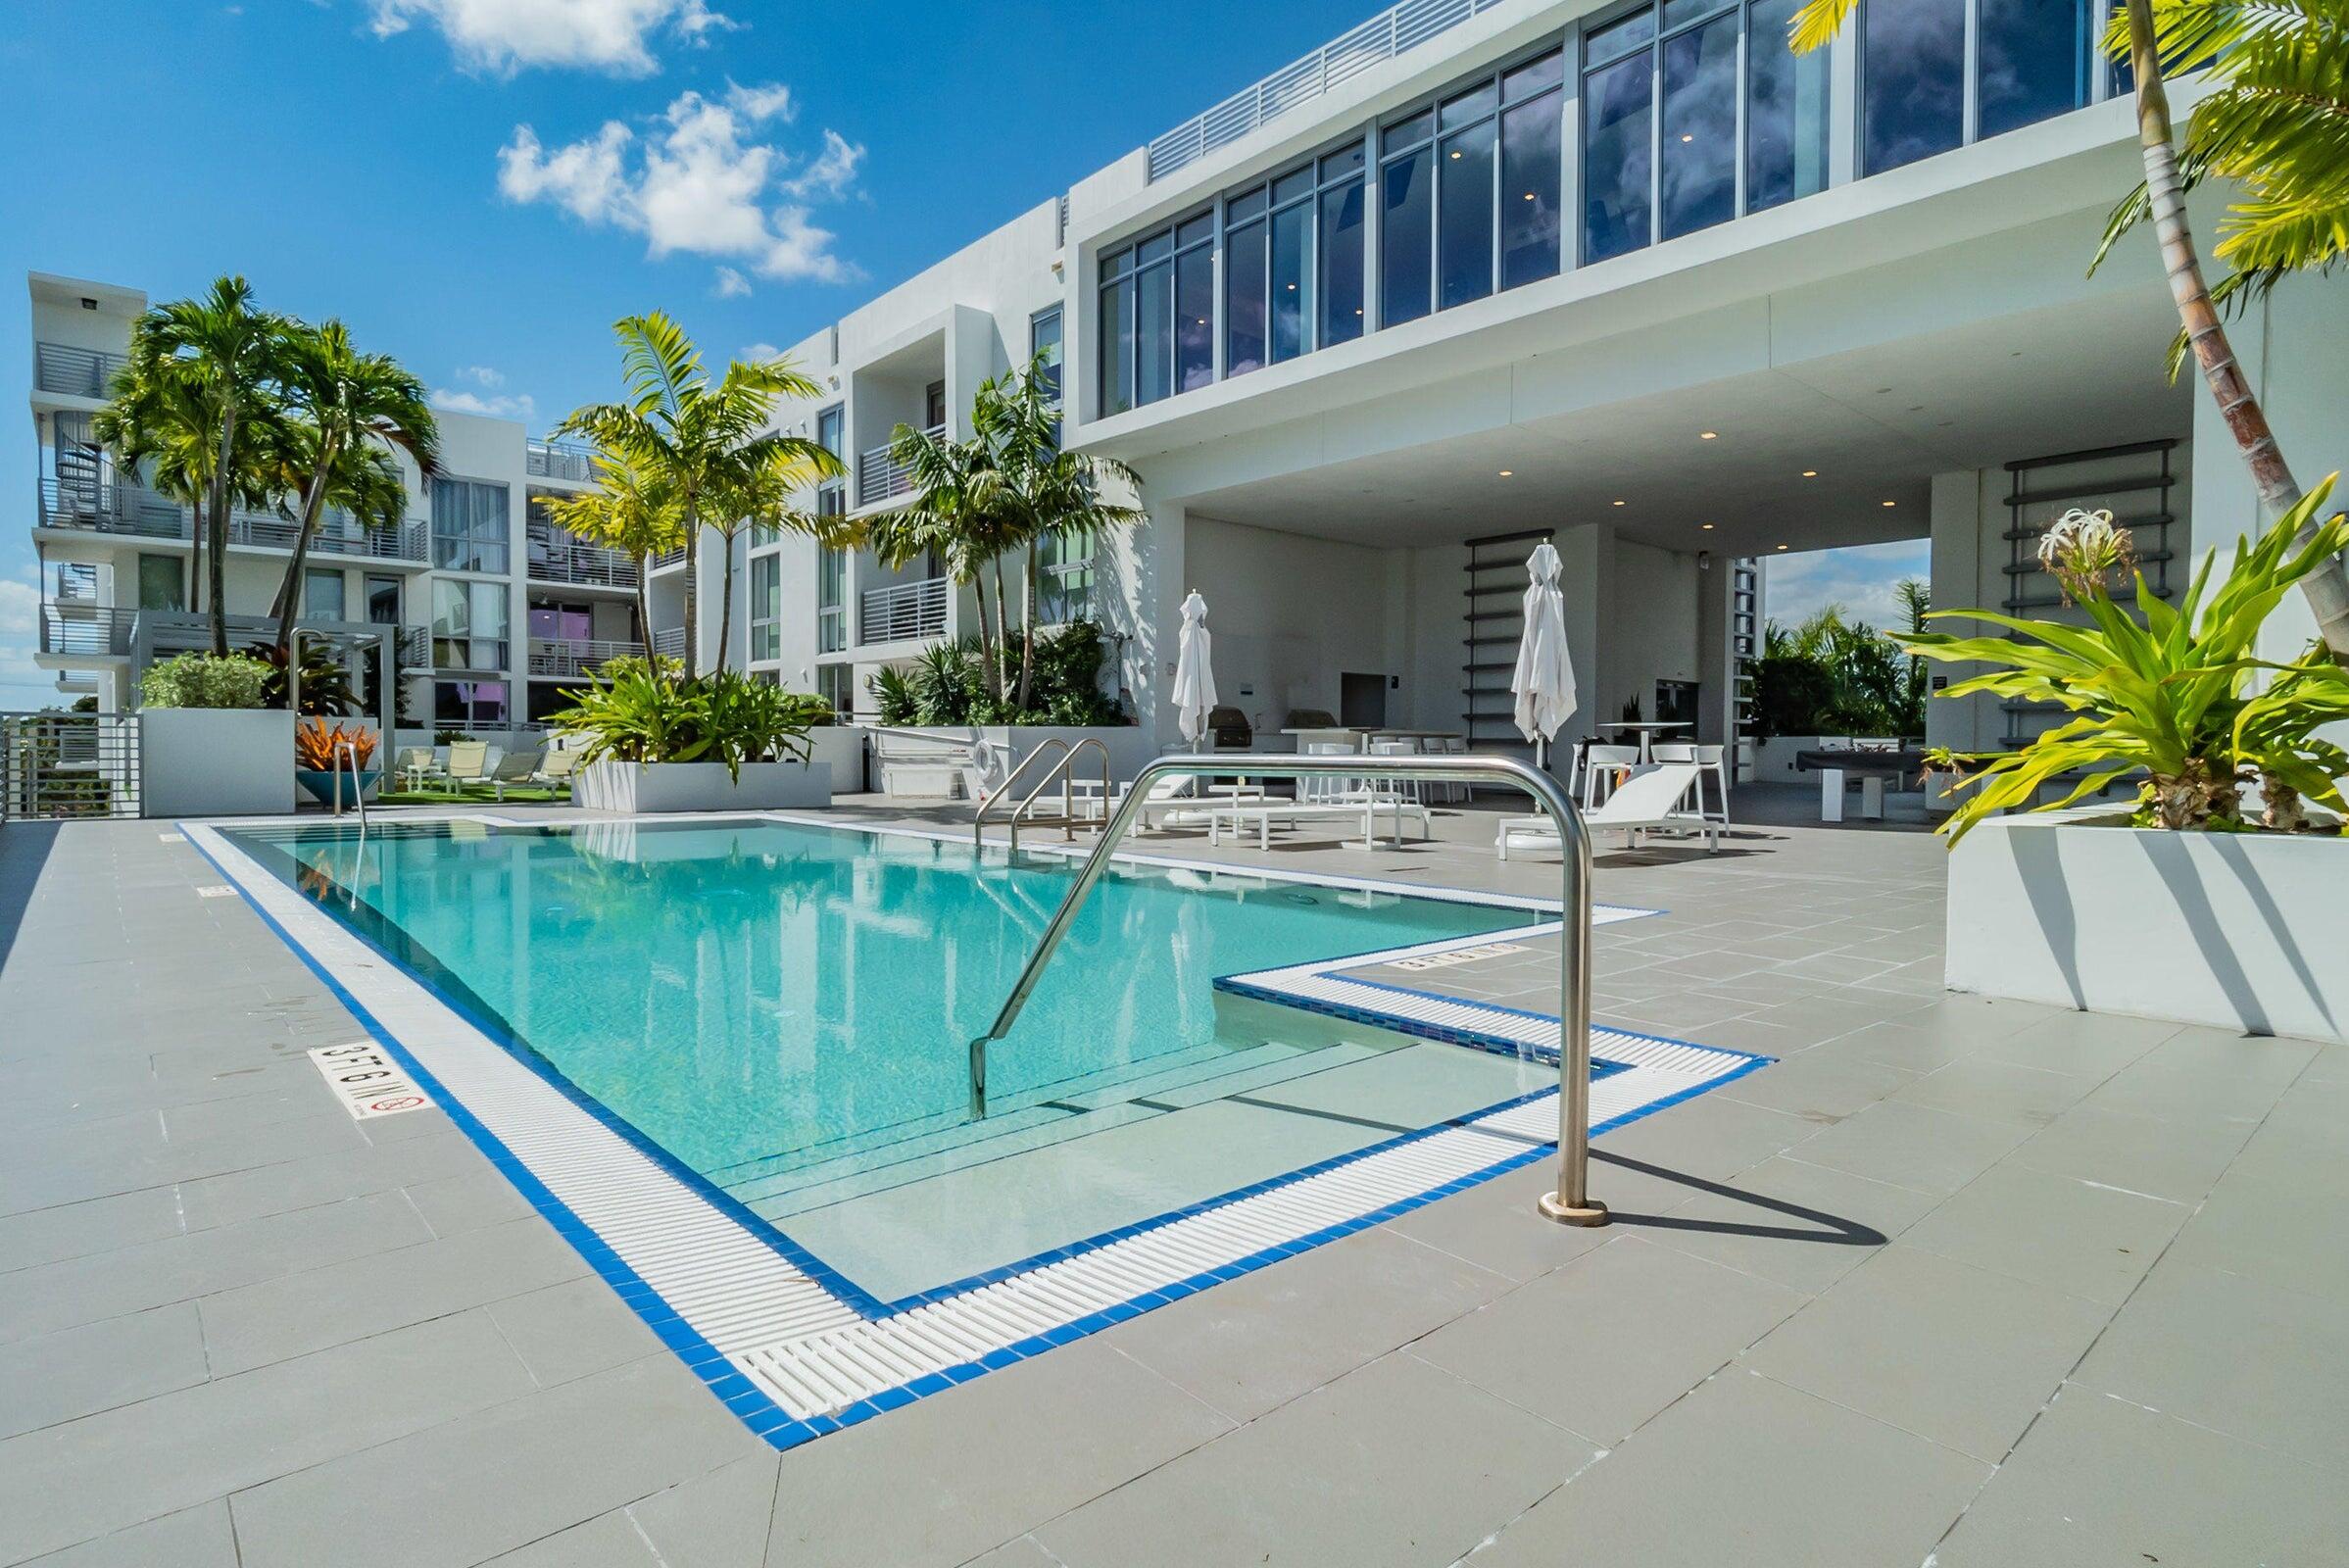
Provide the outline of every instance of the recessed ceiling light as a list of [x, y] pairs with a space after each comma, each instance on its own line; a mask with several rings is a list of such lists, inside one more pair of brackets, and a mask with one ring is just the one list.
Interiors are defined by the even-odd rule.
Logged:
[[1684, 133], [1681, 138], [1682, 143], [1691, 143], [1694, 139], [1692, 133]]
[[1509, 477], [1513, 475], [1513, 470], [1503, 468], [1498, 471], [1498, 475], [1502, 477]]
[[1881, 504], [1887, 509], [1896, 507], [1896, 501], [1887, 499]]
[[1802, 470], [1802, 477], [1808, 478], [1817, 476], [1817, 470]]
[[1789, 549], [1788, 544], [1781, 543], [1776, 547], [1778, 551], [1784, 552]]
[[1710, 531], [1715, 529], [1716, 525], [1711, 522], [1706, 522], [1699, 525], [1703, 530]]
[[1627, 505], [1627, 501], [1620, 499], [1612, 501], [1612, 505], [1619, 508]]
[[1448, 155], [1452, 160], [1457, 161], [1463, 157], [1463, 153], [1458, 150], [1454, 150]]
[[1709, 441], [1717, 438], [1717, 432], [1709, 431], [1700, 432], [1700, 439]]

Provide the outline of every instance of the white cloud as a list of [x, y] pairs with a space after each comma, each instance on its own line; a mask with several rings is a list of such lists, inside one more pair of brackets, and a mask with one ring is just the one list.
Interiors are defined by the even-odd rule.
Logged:
[[525, 68], [578, 68], [629, 75], [648, 75], [659, 68], [652, 41], [665, 35], [688, 44], [703, 43], [710, 31], [736, 25], [728, 18], [710, 9], [706, 0], [372, 0], [372, 27], [379, 37], [403, 32], [419, 20], [439, 27], [462, 66], [510, 75]]
[[1903, 577], [1930, 577], [1930, 541], [1915, 540], [1773, 556], [1765, 560], [1765, 612], [1769, 618], [1790, 628], [1830, 604], [1840, 606], [1847, 616], [1883, 631], [1902, 626], [1902, 614], [1892, 591]]
[[720, 265], [715, 270], [715, 294], [722, 299], [741, 298], [751, 294], [752, 287], [749, 281], [738, 270]]
[[467, 366], [460, 368], [456, 373], [456, 379], [470, 382], [485, 388], [494, 389], [504, 384], [505, 375], [493, 368], [484, 366]]
[[[824, 150], [796, 178], [783, 177], [791, 160], [782, 148], [757, 138], [763, 127], [790, 120], [792, 109], [787, 88], [731, 84], [715, 99], [691, 90], [676, 96], [642, 138], [620, 121], [608, 122], [592, 136], [549, 150], [525, 123], [498, 154], [500, 192], [514, 203], [552, 201], [585, 222], [643, 234], [655, 260], [679, 252], [728, 260], [764, 278], [844, 281], [856, 274], [833, 251], [834, 234], [813, 222], [807, 201], [846, 194], [863, 151], [827, 130]], [[770, 191], [794, 198], [767, 205]], [[721, 273], [720, 292], [732, 291]]]
[[445, 411], [531, 422], [535, 416], [534, 401], [528, 394], [484, 396], [468, 391], [435, 388], [429, 393], [429, 401], [434, 408]]
[[746, 362], [758, 362], [770, 361], [782, 356], [784, 351], [771, 343], [758, 342], [743, 346], [738, 352], [737, 358]]

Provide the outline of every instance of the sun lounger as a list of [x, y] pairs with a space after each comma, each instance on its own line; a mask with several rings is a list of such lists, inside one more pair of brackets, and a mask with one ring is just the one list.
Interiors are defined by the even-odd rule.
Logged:
[[541, 766], [542, 753], [509, 753], [499, 760], [491, 771], [489, 781], [496, 799], [502, 802], [506, 788], [531, 786]]
[[1259, 800], [1201, 806], [1208, 818], [1211, 844], [1219, 843], [1223, 832], [1229, 829], [1237, 840], [1249, 825], [1255, 827], [1260, 849], [1269, 849], [1270, 831], [1276, 822], [1284, 826], [1315, 821], [1361, 822], [1365, 849], [1375, 848], [1379, 816], [1393, 815], [1395, 841], [1400, 844], [1404, 817], [1416, 816], [1423, 839], [1429, 835], [1429, 818], [1425, 806], [1403, 799], [1359, 797], [1344, 800], [1299, 802]]
[[[1719, 824], [1696, 812], [1682, 808], [1697, 786], [1698, 767], [1691, 763], [1665, 763], [1638, 769], [1603, 804], [1581, 813], [1586, 826], [1594, 832], [1623, 831], [1629, 845], [1637, 844], [1640, 832], [1659, 830], [1700, 831], [1706, 836], [1708, 853], [1717, 852]], [[1559, 850], [1562, 845], [1554, 824], [1546, 814], [1503, 817], [1495, 831], [1496, 858], [1506, 861], [1512, 849]]]

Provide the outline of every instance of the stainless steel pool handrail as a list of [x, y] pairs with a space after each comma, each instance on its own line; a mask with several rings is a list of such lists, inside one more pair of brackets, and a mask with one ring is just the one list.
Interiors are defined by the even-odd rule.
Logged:
[[974, 814], [973, 830], [974, 846], [983, 844], [983, 828], [990, 810], [1010, 792], [1032, 765], [1041, 759], [1069, 755], [1069, 743], [1058, 737], [1050, 737], [1014, 764], [1001, 783], [981, 800]]
[[329, 778], [334, 790], [334, 815], [342, 814], [341, 780], [342, 764], [347, 758], [353, 795], [363, 834], [367, 824], [367, 809], [356, 744], [346, 740], [338, 743], [331, 749]]
[[[1350, 755], [1327, 757], [1248, 757], [1248, 775], [1271, 779], [1335, 778], [1514, 785], [1534, 797], [1556, 825], [1562, 851], [1559, 1089], [1559, 1172], [1555, 1191], [1540, 1200], [1542, 1212], [1559, 1222], [1593, 1227], [1607, 1223], [1607, 1208], [1587, 1192], [1590, 1083], [1590, 992], [1591, 909], [1590, 838], [1580, 812], [1557, 779], [1513, 759], [1490, 756], [1400, 758]], [[971, 1040], [967, 1051], [972, 1117], [986, 1116], [988, 1047], [1007, 1036], [1084, 902], [1105, 869], [1156, 782], [1166, 777], [1199, 777], [1235, 771], [1233, 754], [1164, 756], [1145, 765], [1103, 823], [1103, 829], [987, 1033]]]
[[1089, 750], [1098, 753], [1100, 760], [1102, 810], [1105, 818], [1112, 789], [1110, 757], [1105, 746], [1099, 738], [1087, 737], [1081, 739], [1058, 760], [1015, 806], [1008, 818], [1009, 855], [1016, 859], [1019, 827], [1034, 803], [1056, 781], [1061, 785], [1064, 842], [1074, 843], [1076, 822], [1073, 794], [1073, 775], [1078, 760]]

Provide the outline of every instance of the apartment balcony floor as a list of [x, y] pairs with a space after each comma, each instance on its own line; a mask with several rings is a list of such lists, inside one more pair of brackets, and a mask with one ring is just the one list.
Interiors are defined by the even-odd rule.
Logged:
[[[2349, 1050], [1947, 995], [1939, 990], [1943, 850], [1924, 833], [1795, 825], [1803, 792], [1742, 791], [1724, 853], [1602, 853], [1598, 897], [1670, 912], [1598, 931], [1596, 1000], [1604, 1021], [1774, 1054], [1777, 1065], [1595, 1141], [1592, 1191], [1616, 1207], [1609, 1229], [1563, 1230], [1532, 1213], [1550, 1173], [1539, 1163], [783, 1454], [753, 1439], [436, 1108], [354, 1122], [300, 1054], [366, 1032], [239, 900], [197, 897], [220, 873], [151, 823], [11, 824], [0, 835], [0, 1065], [12, 1085], [0, 1160], [8, 1439], [0, 1440], [0, 1554], [10, 1561], [94, 1540], [125, 1561], [480, 1562], [518, 1550], [546, 1561], [1074, 1565], [1281, 1561], [1721, 1563], [2321, 1560], [2349, 1528], [2341, 1464], [2343, 1276], [2323, 1198], [2349, 1191]], [[1427, 848], [1275, 850], [1280, 866], [1554, 893], [1555, 864], [1493, 861], [1487, 815], [1443, 812]], [[1554, 954], [1537, 950], [1415, 977], [1451, 993], [1554, 1007]], [[863, 803], [844, 816], [961, 832], [966, 808]], [[1259, 857], [1182, 839], [1177, 853], [1248, 864]]]

